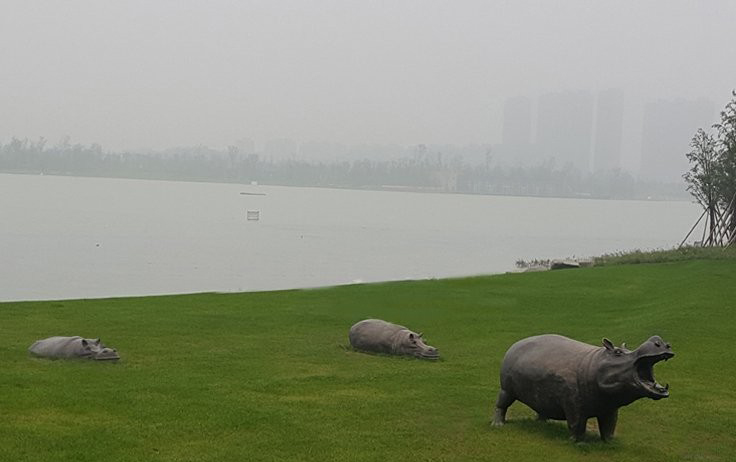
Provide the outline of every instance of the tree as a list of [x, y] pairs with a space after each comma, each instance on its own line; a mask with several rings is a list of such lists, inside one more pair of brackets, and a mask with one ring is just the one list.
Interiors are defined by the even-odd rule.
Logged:
[[724, 223], [729, 237], [728, 244], [732, 244], [736, 239], [736, 91], [733, 91], [731, 100], [721, 113], [721, 122], [714, 125], [718, 135], [719, 163], [719, 170], [718, 187], [720, 204], [723, 209]]
[[717, 137], [714, 137], [699, 128], [691, 142], [691, 151], [686, 154], [691, 167], [683, 176], [687, 185], [687, 189], [704, 209], [703, 214], [690, 231], [689, 236], [705, 215], [706, 219], [703, 246], [727, 246], [736, 242], [736, 91], [733, 91], [731, 100], [721, 113], [721, 122], [714, 125]]
[[719, 154], [716, 141], [713, 136], [707, 133], [701, 128], [694, 135], [690, 144], [692, 150], [685, 155], [691, 165], [690, 170], [682, 175], [687, 185], [687, 191], [691, 193], [699, 204], [704, 208], [704, 213], [707, 217], [706, 226], [709, 230], [707, 240], [702, 244], [706, 245], [711, 244], [720, 213], [719, 208], [719, 193], [718, 189], [719, 177]]

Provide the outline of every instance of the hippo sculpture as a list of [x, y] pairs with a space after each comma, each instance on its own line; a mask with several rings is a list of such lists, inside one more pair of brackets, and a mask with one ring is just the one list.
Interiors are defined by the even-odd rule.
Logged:
[[439, 358], [439, 353], [437, 349], [425, 344], [422, 338], [422, 333], [417, 334], [403, 326], [376, 319], [367, 319], [354, 324], [349, 331], [349, 340], [352, 347], [358, 350], [380, 353], [412, 356], [423, 359], [435, 360]]
[[669, 385], [661, 386], [654, 378], [653, 367], [656, 363], [674, 357], [670, 344], [654, 335], [633, 351], [626, 349], [625, 344], [616, 348], [609, 339], [603, 339], [603, 347], [597, 347], [558, 335], [540, 335], [518, 341], [509, 348], [503, 360], [500, 376], [501, 388], [498, 397], [492, 424], [496, 426], [504, 425], [507, 408], [516, 400], [523, 402], [537, 412], [539, 419], [566, 420], [571, 437], [574, 441], [581, 441], [584, 436], [588, 418], [597, 417], [601, 439], [607, 441], [613, 436], [617, 421], [618, 409], [644, 397], [656, 400], [669, 397]]
[[29, 348], [29, 352], [39, 357], [52, 358], [84, 358], [98, 360], [119, 360], [117, 350], [105, 347], [102, 343], [100, 339], [87, 339], [77, 336], [70, 337], [56, 336], [36, 341]]

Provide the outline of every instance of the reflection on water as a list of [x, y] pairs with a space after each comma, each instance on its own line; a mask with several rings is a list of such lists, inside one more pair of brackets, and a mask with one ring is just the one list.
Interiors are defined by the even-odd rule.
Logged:
[[[651, 202], [457, 195], [155, 181], [0, 174], [0, 300], [75, 298], [212, 291], [242, 291], [321, 286], [347, 283], [469, 275], [510, 271], [517, 259], [591, 256], [619, 250], [668, 247], [678, 244], [700, 213], [696, 205], [686, 202]], [[258, 211], [258, 219], [248, 220], [248, 211]]]

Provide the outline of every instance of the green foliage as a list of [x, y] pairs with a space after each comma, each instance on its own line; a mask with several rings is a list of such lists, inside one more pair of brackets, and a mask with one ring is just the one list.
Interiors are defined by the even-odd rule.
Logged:
[[[502, 460], [631, 461], [731, 460], [736, 450], [736, 395], [732, 392], [736, 363], [729, 359], [733, 337], [736, 260], [608, 267], [449, 280], [388, 283], [312, 290], [0, 304], [0, 390], [0, 460], [14, 461], [383, 461], [387, 460], [472, 461]], [[661, 401], [641, 400], [621, 409], [616, 437], [612, 445], [598, 442], [592, 426], [585, 445], [569, 443], [564, 423], [534, 421], [532, 411], [518, 402], [509, 409], [509, 424], [497, 430], [488, 424], [498, 389], [499, 366], [507, 348], [521, 337], [554, 331], [596, 345], [604, 336], [633, 346], [658, 333], [673, 345], [675, 360], [656, 366], [658, 381], [671, 383], [671, 398]], [[384, 318], [423, 331], [431, 344], [439, 347], [444, 359], [432, 362], [358, 353], [346, 348], [348, 328], [355, 322], [368, 317]], [[122, 360], [117, 364], [82, 361], [52, 361], [28, 357], [26, 349], [34, 340], [53, 335], [98, 336], [119, 350]]]
[[696, 134], [692, 139], [691, 144], [692, 150], [686, 155], [692, 168], [683, 176], [687, 185], [687, 191], [691, 193], [703, 208], [708, 209], [717, 206], [718, 198], [719, 164], [719, 154], [716, 148], [716, 142], [712, 135], [706, 133], [703, 129], [699, 129]]
[[736, 209], [736, 205], [732, 202], [736, 192], [736, 90], [732, 94], [733, 98], [726, 106], [721, 113], [721, 122], [714, 126], [719, 134], [718, 142], [720, 153], [719, 159], [721, 175], [719, 177], [719, 188], [721, 204], [725, 207], [730, 207], [729, 213], [733, 213]]
[[713, 137], [702, 129], [698, 130], [691, 142], [692, 150], [686, 155], [692, 167], [683, 176], [687, 184], [687, 189], [703, 207], [707, 211], [708, 235], [704, 245], [725, 245], [736, 241], [736, 91], [732, 91], [733, 98], [725, 107], [721, 114], [721, 122], [714, 125], [718, 137]]

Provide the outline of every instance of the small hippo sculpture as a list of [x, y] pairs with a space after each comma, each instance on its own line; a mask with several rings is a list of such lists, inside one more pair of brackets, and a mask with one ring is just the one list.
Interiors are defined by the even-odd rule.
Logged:
[[27, 349], [33, 354], [40, 357], [51, 358], [84, 358], [98, 360], [119, 360], [117, 350], [105, 347], [102, 343], [100, 339], [87, 339], [77, 336], [70, 337], [56, 336], [36, 341]]
[[640, 398], [647, 397], [658, 400], [669, 396], [669, 385], [661, 386], [654, 378], [653, 367], [656, 363], [674, 357], [671, 346], [658, 336], [653, 336], [633, 351], [626, 349], [625, 344], [616, 348], [609, 339], [603, 339], [603, 347], [597, 347], [558, 335], [540, 335], [518, 341], [509, 348], [503, 360], [500, 376], [501, 388], [498, 397], [492, 424], [496, 426], [504, 425], [507, 408], [516, 400], [523, 402], [537, 412], [540, 420], [550, 419], [566, 420], [572, 439], [579, 442], [583, 439], [588, 418], [597, 417], [601, 439], [607, 441], [613, 436], [617, 422], [618, 408], [625, 406]]
[[349, 340], [352, 347], [358, 350], [380, 353], [412, 356], [423, 359], [435, 360], [439, 358], [439, 353], [436, 348], [426, 345], [422, 338], [422, 333], [417, 334], [403, 326], [376, 319], [367, 319], [354, 324], [349, 331]]

